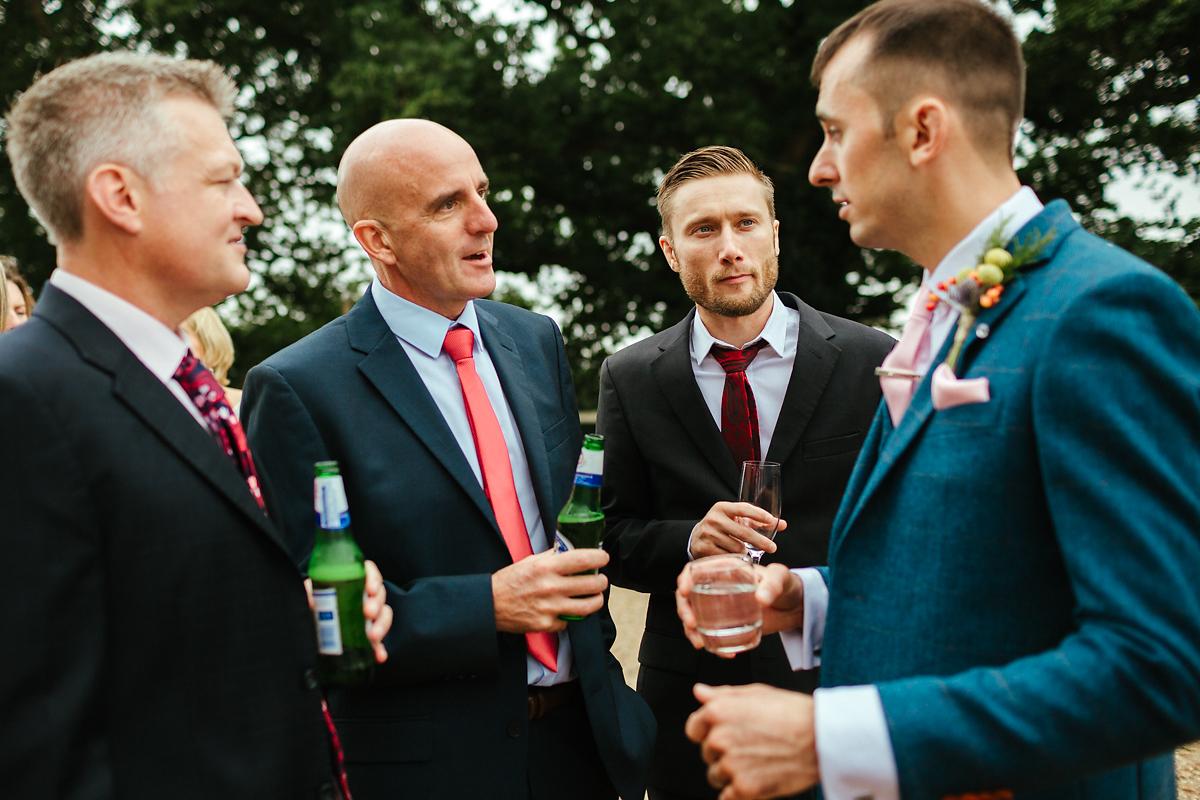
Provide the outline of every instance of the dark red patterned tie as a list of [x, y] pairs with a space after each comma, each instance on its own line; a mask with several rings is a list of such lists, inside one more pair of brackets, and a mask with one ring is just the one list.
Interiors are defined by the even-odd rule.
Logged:
[[743, 461], [760, 459], [759, 423], [754, 396], [746, 375], [746, 369], [766, 343], [760, 339], [740, 350], [714, 344], [710, 352], [726, 373], [721, 406], [721, 434], [735, 462], [739, 467]]
[[173, 376], [199, 411], [208, 430], [228, 457], [232, 459], [247, 483], [250, 493], [260, 508], [266, 510], [253, 460], [242, 428], [220, 385], [210, 371], [188, 350]]
[[[252, 496], [260, 508], [267, 513], [252, 456], [242, 427], [229, 403], [222, 387], [209, 370], [188, 350], [173, 375], [198, 410], [213, 438], [242, 474]], [[345, 800], [352, 800], [340, 740], [326, 701], [322, 698], [321, 709], [329, 737], [333, 770]]]

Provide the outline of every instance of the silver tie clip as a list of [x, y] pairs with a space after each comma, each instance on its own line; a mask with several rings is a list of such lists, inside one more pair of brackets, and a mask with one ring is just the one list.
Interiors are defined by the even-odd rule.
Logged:
[[910, 370], [880, 367], [876, 367], [874, 373], [877, 377], [898, 378], [912, 380], [919, 380], [923, 378], [924, 374]]

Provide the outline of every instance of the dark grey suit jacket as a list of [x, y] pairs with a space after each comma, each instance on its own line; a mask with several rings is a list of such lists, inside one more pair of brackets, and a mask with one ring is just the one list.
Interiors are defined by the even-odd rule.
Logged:
[[[728, 661], [693, 649], [682, 633], [673, 596], [676, 579], [686, 562], [686, 543], [693, 527], [716, 501], [737, 499], [740, 465], [735, 464], [697, 387], [688, 353], [694, 309], [679, 323], [608, 358], [602, 369], [598, 428], [606, 437], [604, 492], [608, 529], [605, 547], [613, 555], [608, 574], [615, 584], [651, 593], [644, 637], [641, 644], [638, 688], [658, 717], [659, 733], [650, 784], [693, 797], [716, 796], [707, 784], [697, 748], [683, 736], [683, 723], [697, 704], [690, 689], [697, 680], [716, 685], [758, 682], [809, 691], [816, 687], [815, 673], [792, 673], [777, 636], [766, 637], [758, 649]], [[830, 528], [844, 488], [879, 401], [880, 389], [873, 371], [894, 344], [893, 338], [860, 324], [817, 311], [790, 293], [779, 293], [784, 303], [800, 312], [797, 357], [767, 458], [782, 463], [782, 515], [789, 527], [777, 537], [778, 553], [763, 558], [796, 567], [825, 563]]]
[[301, 578], [273, 526], [256, 504], [236, 467], [178, 401], [104, 325], [72, 297], [48, 285], [30, 323], [0, 337], [0, 409], [11, 459], [0, 482], [0, 547], [9, 566], [0, 616], [5, 655], [0, 661], [0, 697], [5, 745], [0, 748], [0, 794], [16, 798], [312, 798], [333, 796], [328, 746], [315, 679], [315, 638]]

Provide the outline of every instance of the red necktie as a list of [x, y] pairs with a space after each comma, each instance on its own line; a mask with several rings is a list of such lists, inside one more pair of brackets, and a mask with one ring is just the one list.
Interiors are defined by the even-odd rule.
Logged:
[[761, 339], [740, 350], [714, 344], [710, 352], [726, 373], [721, 406], [721, 434], [739, 469], [743, 461], [760, 460], [761, 456], [758, 415], [753, 392], [746, 375], [746, 369], [766, 343]]
[[[251, 494], [261, 509], [266, 510], [252, 456], [243, 430], [220, 384], [206, 367], [188, 350], [173, 376], [199, 411], [210, 433], [224, 452], [233, 462], [245, 479]], [[323, 697], [321, 705], [322, 713], [329, 737], [333, 770], [344, 800], [351, 800], [343, 750], [328, 706]]]
[[[883, 361], [881, 366], [886, 369], [912, 372], [922, 349], [929, 345], [929, 328], [933, 313], [928, 307], [929, 290], [922, 289], [916, 299], [916, 304], [904, 328], [900, 339]], [[894, 427], [898, 426], [910, 403], [920, 379], [915, 377], [895, 377], [881, 376], [880, 381], [881, 389]]]
[[[475, 366], [472, 353], [474, 336], [470, 329], [456, 325], [447, 331], [443, 350], [454, 362], [461, 386], [474, 442], [483, 478], [484, 490], [492, 507], [500, 530], [514, 563], [533, 554], [517, 493], [507, 446], [500, 425]], [[528, 652], [551, 671], [557, 671], [557, 635], [547, 632], [526, 632]]]

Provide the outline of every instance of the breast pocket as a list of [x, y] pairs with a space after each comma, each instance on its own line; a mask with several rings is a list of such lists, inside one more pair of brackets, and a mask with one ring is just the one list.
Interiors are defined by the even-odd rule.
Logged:
[[854, 433], [825, 438], [802, 443], [802, 452], [804, 460], [808, 461], [832, 457], [847, 454], [855, 454], [861, 447], [865, 437], [865, 432], [856, 432]]
[[547, 428], [543, 429], [543, 438], [547, 452], [551, 452], [569, 439], [574, 428], [571, 416], [564, 416]]

